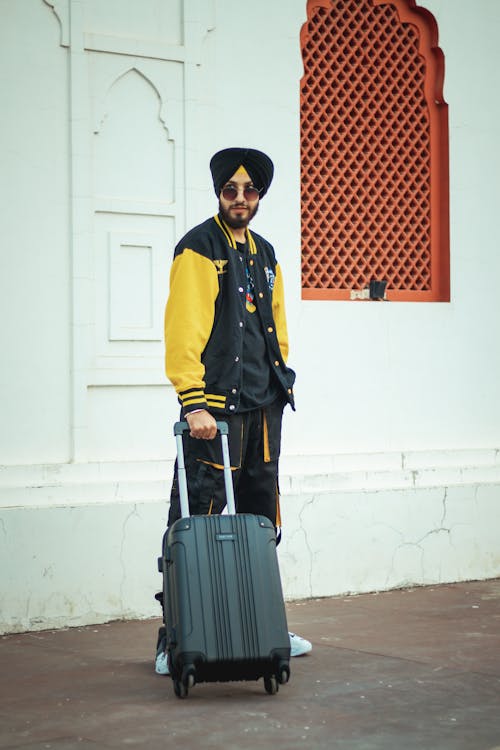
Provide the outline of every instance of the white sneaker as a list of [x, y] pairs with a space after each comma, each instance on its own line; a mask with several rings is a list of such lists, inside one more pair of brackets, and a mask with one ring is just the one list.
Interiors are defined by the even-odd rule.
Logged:
[[290, 643], [291, 649], [291, 657], [295, 657], [304, 655], [308, 653], [312, 650], [312, 644], [307, 640], [295, 634], [296, 633], [289, 632]]
[[169, 675], [169, 672], [167, 655], [164, 651], [160, 651], [156, 656], [155, 665], [155, 673], [162, 675]]
[[167, 644], [166, 629], [164, 625], [159, 628], [156, 647], [155, 670], [156, 674], [167, 675], [169, 674], [168, 661], [166, 650]]

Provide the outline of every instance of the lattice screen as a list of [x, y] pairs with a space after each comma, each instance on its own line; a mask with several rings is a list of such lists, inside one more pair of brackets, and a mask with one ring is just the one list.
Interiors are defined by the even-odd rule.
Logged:
[[[429, 108], [429, 86], [426, 91], [426, 77], [437, 78], [439, 58], [422, 54], [422, 23], [430, 20], [417, 15], [421, 26], [401, 21], [396, 5], [408, 8], [406, 0], [308, 0], [308, 20], [301, 33], [304, 73], [301, 90], [302, 276], [303, 298], [349, 299], [368, 286], [371, 279], [386, 280], [388, 299], [443, 299], [443, 279], [433, 279], [434, 273], [442, 276], [443, 268], [439, 246], [435, 246], [431, 222], [447, 208], [447, 194], [443, 205], [442, 184], [432, 200], [433, 165], [444, 165], [441, 153], [433, 163], [430, 150], [439, 150], [443, 134], [432, 140], [431, 110], [438, 103], [435, 96]], [[438, 236], [447, 240], [441, 221]], [[448, 246], [442, 252], [447, 259]]]

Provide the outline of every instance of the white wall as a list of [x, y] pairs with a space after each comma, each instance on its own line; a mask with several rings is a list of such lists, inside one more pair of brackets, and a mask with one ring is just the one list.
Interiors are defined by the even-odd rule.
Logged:
[[[219, 147], [247, 144], [267, 151], [275, 161], [276, 175], [253, 226], [273, 242], [284, 271], [291, 338], [290, 364], [297, 370], [297, 413], [286, 412], [282, 469], [283, 511], [286, 523], [281, 559], [285, 594], [298, 597], [499, 575], [500, 562], [491, 531], [497, 524], [500, 493], [500, 356], [498, 344], [500, 260], [495, 222], [499, 192], [500, 159], [496, 136], [500, 105], [495, 95], [500, 54], [496, 40], [500, 11], [497, 0], [426, 0], [419, 3], [435, 15], [446, 62], [445, 89], [450, 124], [451, 303], [302, 302], [300, 296], [299, 84], [302, 73], [299, 33], [306, 16], [306, 0], [256, 1], [248, 6], [221, 0], [128, 0], [103, 4], [93, 0], [1, 1], [2, 200], [0, 304], [2, 308], [0, 468], [0, 566], [9, 572], [0, 585], [2, 629], [36, 628], [158, 613], [151, 595], [160, 587], [155, 566], [166, 513], [177, 402], [163, 375], [161, 325], [172, 247], [185, 230], [217, 210], [207, 162]], [[324, 567], [338, 570], [325, 587]]]
[[69, 228], [68, 135], [68, 90], [67, 51], [59, 46], [59, 26], [43, 3], [24, 0], [19, 3], [1, 2], [0, 44], [2, 60], [0, 75], [2, 114], [0, 121], [1, 164], [0, 191], [2, 210], [1, 234], [0, 313], [2, 322], [0, 334], [0, 373], [2, 414], [0, 432], [0, 462], [5, 464], [66, 461], [69, 456], [70, 367], [69, 362], [70, 332], [70, 257], [68, 253]]

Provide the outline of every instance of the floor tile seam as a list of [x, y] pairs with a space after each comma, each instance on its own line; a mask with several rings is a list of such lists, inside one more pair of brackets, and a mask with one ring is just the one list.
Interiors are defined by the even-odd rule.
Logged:
[[[33, 748], [35, 743], [39, 746], [41, 750], [52, 742], [59, 743], [62, 741], [69, 741], [73, 743], [75, 748], [79, 747], [81, 741], [92, 743], [101, 750], [112, 750], [118, 746], [103, 742], [101, 738], [94, 738], [84, 735], [70, 735], [64, 734], [63, 736], [55, 735], [41, 739], [38, 735], [31, 741], [5, 745], [0, 742], [0, 750], [23, 750], [24, 747]], [[57, 743], [53, 750], [57, 750]], [[80, 736], [83, 739], [79, 740]]]
[[[395, 660], [431, 667], [434, 662], [425, 660], [421, 660], [414, 658], [399, 656], [393, 654], [367, 650], [363, 649], [354, 649], [349, 647], [345, 647], [333, 644], [322, 643], [321, 646], [331, 649], [334, 649], [345, 652], [350, 652], [354, 654], [364, 654], [370, 656], [376, 656], [382, 658]], [[475, 674], [479, 676], [488, 677], [500, 680], [500, 668], [498, 673], [487, 672], [475, 669], [469, 669], [457, 668], [447, 665], [439, 665], [438, 670], [446, 670], [458, 674]]]
[[[11, 644], [5, 644], [5, 650], [11, 651], [29, 648], [31, 653], [34, 650], [40, 650], [46, 653], [51, 651], [59, 653], [78, 655], [88, 654], [88, 658], [95, 658], [91, 652], [95, 649], [99, 653], [103, 650], [107, 650], [109, 643], [98, 643], [97, 641], [77, 646], [65, 644], [62, 645], [58, 643], [32, 637], [29, 633], [25, 633], [26, 637], [22, 642]], [[2, 653], [2, 644], [0, 641], [0, 653]], [[116, 639], [113, 646], [111, 647], [116, 648]], [[87, 646], [91, 651], [86, 651]], [[102, 658], [109, 658], [104, 656]]]
[[[48, 681], [58, 676], [76, 671], [101, 670], [107, 665], [106, 673], [118, 669], [122, 670], [129, 665], [141, 665], [153, 664], [154, 656], [138, 660], [125, 659], [119, 655], [114, 656], [110, 655], [88, 655], [76, 650], [54, 649], [45, 653], [55, 659], [59, 656], [64, 656], [65, 660], [58, 661], [53, 669], [51, 660], [38, 663], [38, 668], [27, 673], [27, 677], [31, 680], [41, 675], [45, 675]], [[3, 669], [9, 680], [9, 686], [11, 686], [13, 677], [3, 665]], [[31, 654], [31, 660], [37, 662], [37, 655]], [[18, 676], [23, 679], [23, 674]]]

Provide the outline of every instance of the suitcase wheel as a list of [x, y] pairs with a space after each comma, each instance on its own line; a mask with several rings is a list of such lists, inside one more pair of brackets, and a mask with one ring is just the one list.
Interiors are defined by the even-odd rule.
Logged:
[[195, 670], [193, 665], [188, 665], [183, 668], [181, 680], [174, 678], [173, 681], [174, 692], [177, 697], [182, 698], [187, 698], [189, 691], [195, 684]]
[[279, 688], [279, 684], [277, 679], [275, 675], [273, 675], [264, 678], [264, 685], [265, 689], [268, 694], [273, 695], [277, 693]]
[[173, 683], [174, 691], [175, 695], [179, 698], [186, 698], [188, 694], [188, 690], [186, 686], [180, 681], [174, 679]]
[[285, 684], [289, 681], [290, 675], [290, 669], [287, 663], [282, 665], [280, 665], [280, 667], [278, 677], [278, 682], [281, 684]]

